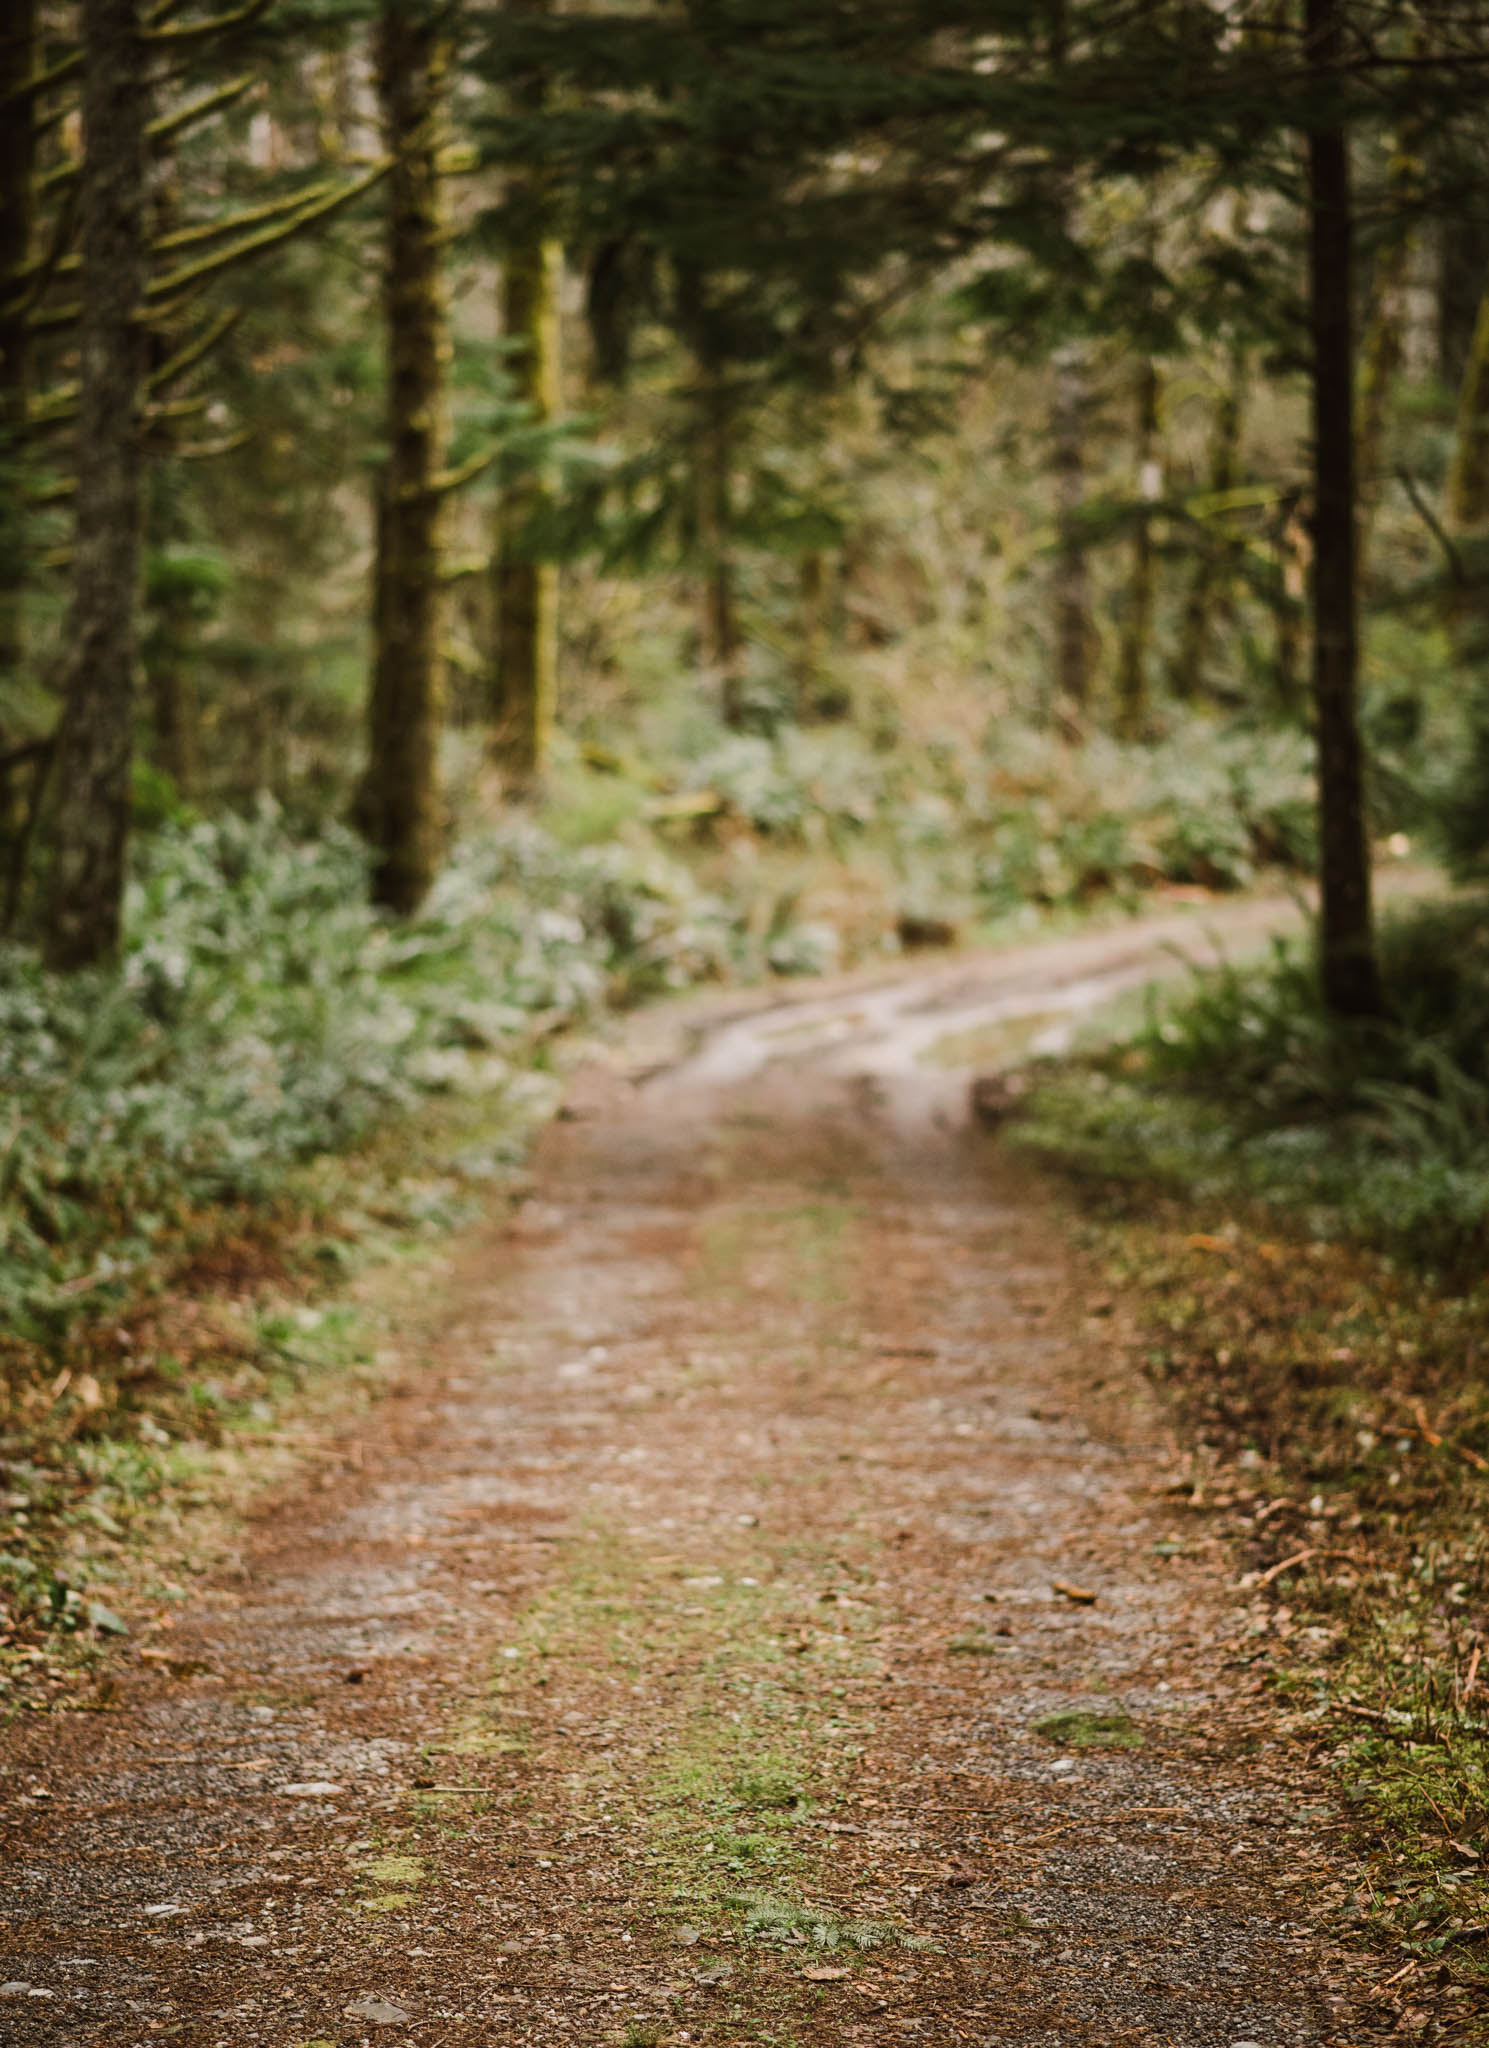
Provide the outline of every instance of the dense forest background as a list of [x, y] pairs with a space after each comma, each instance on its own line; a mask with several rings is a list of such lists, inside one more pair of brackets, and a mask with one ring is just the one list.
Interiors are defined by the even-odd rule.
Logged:
[[1489, 109], [1489, 25], [1454, 4], [900, 0], [874, 8], [735, 0], [635, 7], [282, 1], [217, 10], [167, 0], [17, 0], [0, 40], [0, 464], [0, 907], [4, 921], [6, 1301], [28, 1358], [224, 1206], [261, 1201], [289, 1163], [349, 1142], [422, 1092], [457, 1089], [593, 1005], [715, 976], [799, 972], [1163, 889], [1235, 889], [1270, 867], [1321, 880], [1314, 960], [1226, 1013], [1244, 1060], [1203, 1037], [1194, 1058], [1293, 1125], [1347, 1111], [1351, 1146], [1448, 1149], [1426, 1230], [1475, 1243], [1486, 1211], [1483, 922], [1471, 905], [1381, 955], [1371, 864], [1423, 851], [1471, 874], [1489, 842]]

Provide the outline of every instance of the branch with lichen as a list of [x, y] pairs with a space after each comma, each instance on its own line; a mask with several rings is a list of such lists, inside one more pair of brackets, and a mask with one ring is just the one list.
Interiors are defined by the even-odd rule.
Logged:
[[156, 16], [157, 24], [144, 29], [145, 40], [154, 45], [177, 49], [230, 32], [237, 28], [250, 25], [269, 11], [273, 0], [249, 0], [245, 6], [196, 22], [160, 25], [163, 17]]

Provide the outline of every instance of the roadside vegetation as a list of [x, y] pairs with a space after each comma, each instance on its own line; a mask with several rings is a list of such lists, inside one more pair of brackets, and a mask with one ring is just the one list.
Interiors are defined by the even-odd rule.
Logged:
[[1355, 1816], [1368, 1875], [1352, 1909], [1362, 1935], [1399, 1952], [1392, 1996], [1404, 2016], [1432, 1998], [1484, 1990], [1489, 1812], [1489, 1559], [1483, 1510], [1489, 1482], [1489, 1067], [1489, 903], [1475, 892], [1397, 915], [1381, 934], [1386, 1018], [1344, 1029], [1324, 1014], [1308, 952], [1280, 945], [1265, 963], [1210, 971], [1152, 998], [1146, 1023], [1119, 1042], [1039, 1074], [1016, 1136], [1068, 1176], [1083, 1205], [1094, 1250], [1133, 1307], [1141, 1362], [1170, 1397], [1190, 1447], [1183, 1491], [1199, 1528], [1223, 1535], [1235, 1559], [1254, 1665], [1287, 1703], [1289, 1724], [1331, 1773]]

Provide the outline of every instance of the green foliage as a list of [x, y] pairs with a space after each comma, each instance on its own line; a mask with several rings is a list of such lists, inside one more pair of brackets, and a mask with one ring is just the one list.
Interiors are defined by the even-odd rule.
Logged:
[[730, 1910], [741, 1915], [745, 1934], [759, 1941], [787, 1944], [805, 1943], [819, 1949], [868, 1951], [887, 1946], [926, 1947], [926, 1941], [906, 1937], [890, 1923], [846, 1918], [829, 1909], [803, 1904], [761, 1892], [749, 1892], [728, 1896], [723, 1903]]
[[729, 934], [724, 915], [667, 862], [611, 848], [568, 854], [530, 826], [490, 835], [461, 849], [416, 921], [392, 928], [366, 907], [364, 850], [338, 829], [299, 841], [271, 811], [174, 826], [142, 844], [130, 896], [127, 955], [118, 978], [56, 979], [19, 946], [6, 949], [0, 986], [0, 1083], [8, 1106], [0, 1181], [0, 1314], [11, 1331], [36, 1344], [57, 1344], [71, 1319], [117, 1299], [149, 1262], [179, 1252], [201, 1228], [204, 1209], [267, 1202], [292, 1163], [355, 1144], [377, 1124], [430, 1092], [495, 1087], [539, 1036], [592, 1013], [610, 996], [636, 994], [717, 974], [727, 962]]
[[1324, 1014], [1310, 954], [1280, 941], [1260, 968], [1221, 967], [1153, 1001], [1146, 1026], [1133, 1040], [1050, 1086], [1026, 1131], [1031, 1141], [1115, 1179], [1154, 1177], [1215, 1202], [1256, 1201], [1302, 1211], [1316, 1235], [1359, 1234], [1423, 1261], [1457, 1268], [1481, 1258], [1489, 1231], [1489, 969], [1489, 902], [1481, 897], [1419, 907], [1384, 924], [1380, 950], [1390, 1016], [1385, 1023], [1343, 1028]]

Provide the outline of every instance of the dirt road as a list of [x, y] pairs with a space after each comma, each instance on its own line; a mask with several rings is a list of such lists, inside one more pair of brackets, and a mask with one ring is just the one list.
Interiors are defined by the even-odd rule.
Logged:
[[4, 1735], [0, 2038], [11, 2044], [350, 2044], [969, 2043], [1048, 2048], [1276, 2048], [1373, 2040], [1361, 1977], [1323, 1930], [1351, 1877], [1327, 1794], [1277, 1735], [1218, 1561], [1171, 1498], [1163, 1424], [1121, 1346], [1123, 1314], [1077, 1266], [1050, 1197], [962, 1117], [966, 1072], [998, 1030], [1072, 1012], [1162, 964], [1165, 934], [1148, 928], [882, 982], [697, 1026], [691, 1057], [638, 1079], [653, 1055], [641, 1042], [582, 1071], [536, 1162], [533, 1199], [462, 1242], [440, 1293], [409, 1310], [407, 1381], [363, 1435], [361, 1465], [275, 1503], [254, 1524], [242, 1578], [194, 1595], [153, 1664], [127, 1663], [115, 1712], [30, 1719]]

